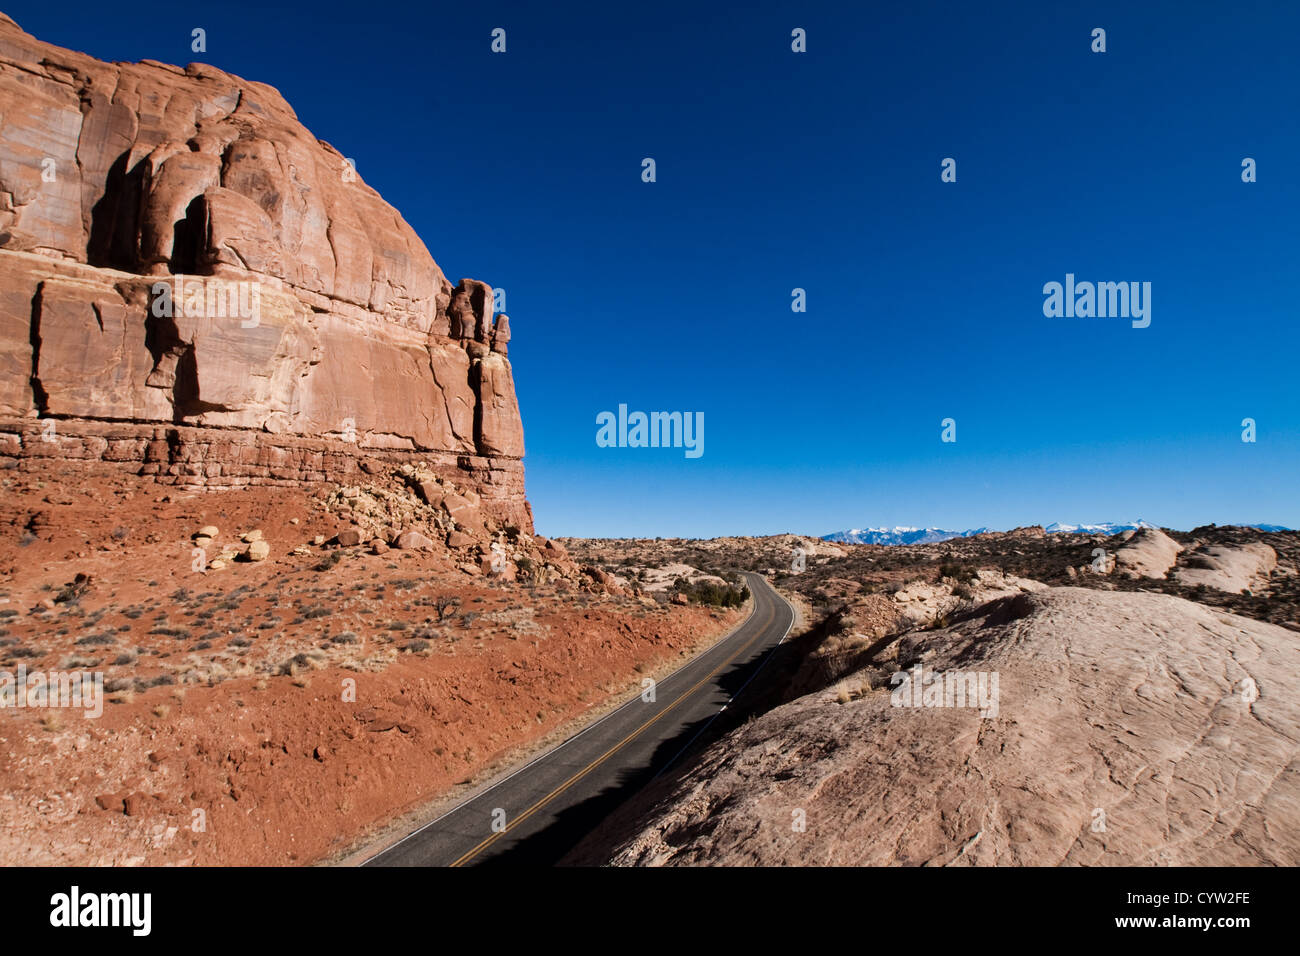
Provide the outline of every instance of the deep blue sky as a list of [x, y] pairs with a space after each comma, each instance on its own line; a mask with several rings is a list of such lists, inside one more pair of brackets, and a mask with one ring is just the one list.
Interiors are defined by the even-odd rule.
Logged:
[[[470, 275], [506, 289], [514, 336], [510, 349], [527, 436], [527, 481], [539, 531], [548, 534], [702, 536], [906, 524], [964, 527], [1139, 519], [1185, 529], [1204, 522], [1265, 521], [1300, 527], [1300, 300], [1300, 59], [1298, 3], [781, 3], [523, 4], [227, 3], [194, 6], [139, 0], [130, 4], [6, 2], [3, 7], [28, 33], [109, 60], [202, 61], [279, 88], [311, 130], [357, 161], [359, 173], [413, 224], [452, 281]], [[1152, 282], [1152, 326], [1138, 330], [1122, 319], [1045, 319], [1041, 286], [1070, 272], [1082, 279]], [[705, 412], [705, 455], [690, 461], [678, 450], [597, 448], [595, 416], [622, 403], [634, 409]], [[192, 27], [207, 29], [207, 54], [189, 52]], [[507, 29], [508, 53], [489, 52], [492, 28]], [[807, 289], [808, 313], [791, 313], [791, 288]], [[1241, 183], [1241, 159], [1258, 160], [1258, 183]], [[808, 53], [790, 52], [792, 28], [807, 29]], [[940, 183], [942, 158], [957, 159], [958, 182]], [[1240, 441], [1242, 418], [1258, 420], [1258, 443]], [[1092, 28], [1107, 29], [1107, 53], [1090, 53]], [[957, 420], [957, 443], [940, 443], [942, 418]], [[656, 158], [658, 182], [641, 182], [641, 159]]]

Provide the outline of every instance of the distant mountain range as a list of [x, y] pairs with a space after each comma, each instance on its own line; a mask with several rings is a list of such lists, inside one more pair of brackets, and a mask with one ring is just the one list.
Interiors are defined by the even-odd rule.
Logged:
[[896, 527], [891, 529], [882, 528], [855, 529], [823, 535], [821, 539], [833, 542], [863, 544], [901, 545], [908, 544], [924, 544], [977, 535], [990, 529], [983, 528], [955, 531], [932, 528]]
[[[890, 528], [868, 528], [834, 532], [822, 536], [822, 540], [843, 543], [892, 545], [926, 544], [973, 536], [993, 530], [985, 527], [956, 531], [937, 528], [899, 527]], [[1075, 533], [1109, 535], [1156, 526], [1140, 519], [1134, 522], [1121, 523], [1071, 524], [1054, 523], [1044, 526], [1047, 533]], [[1277, 525], [1254, 524], [1242, 526], [1255, 528], [1262, 531], [1285, 531], [1290, 529]]]
[[1153, 528], [1157, 526], [1140, 519], [1135, 522], [1129, 523], [1106, 523], [1073, 525], [1067, 524], [1055, 523], [1045, 526], [1045, 532], [1050, 533], [1077, 533], [1111, 535], [1121, 533], [1125, 531], [1146, 528]]

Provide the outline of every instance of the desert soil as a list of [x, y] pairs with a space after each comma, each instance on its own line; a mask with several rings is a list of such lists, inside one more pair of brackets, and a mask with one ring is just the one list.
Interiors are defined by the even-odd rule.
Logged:
[[[532, 585], [499, 579], [440, 549], [372, 551], [313, 544], [349, 526], [321, 506], [327, 492], [272, 487], [214, 493], [172, 491], [143, 478], [51, 466], [37, 475], [2, 471], [0, 559], [0, 669], [100, 671], [109, 691], [99, 719], [69, 708], [0, 709], [0, 864], [308, 864], [334, 856], [394, 818], [492, 772], [506, 759], [600, 710], [653, 673], [706, 646], [745, 616], [744, 611], [673, 605], [581, 577]], [[240, 536], [259, 530], [271, 553], [261, 561], [233, 560], [220, 570], [194, 571], [192, 535], [207, 525], [219, 530], [207, 552], [247, 550]]]

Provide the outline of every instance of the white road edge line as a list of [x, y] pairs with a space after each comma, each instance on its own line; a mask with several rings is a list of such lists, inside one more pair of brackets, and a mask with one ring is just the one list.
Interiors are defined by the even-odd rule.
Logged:
[[775, 588], [769, 586], [778, 599], [788, 607], [791, 613], [791, 621], [781, 639], [772, 648], [764, 658], [760, 664], [745, 682], [729, 699], [715, 715], [709, 719], [682, 749], [669, 760], [651, 779], [652, 784], [677, 761], [711, 725], [759, 674], [789, 635], [796, 618], [794, 608]]
[[[358, 866], [366, 866], [438, 823], [501, 786], [541, 761], [549, 758], [605, 721], [641, 700], [641, 695], [637, 694], [592, 723], [563, 741], [537, 755], [522, 766], [470, 795], [437, 817], [409, 833], [405, 836], [362, 861]], [[704, 658], [732, 638], [753, 616], [742, 622], [733, 632], [665, 677], [656, 687], [662, 686]]]

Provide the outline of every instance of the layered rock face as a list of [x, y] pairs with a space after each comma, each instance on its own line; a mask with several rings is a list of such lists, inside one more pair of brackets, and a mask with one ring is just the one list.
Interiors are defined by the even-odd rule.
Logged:
[[492, 287], [467, 278], [453, 288], [411, 227], [363, 181], [340, 153], [305, 130], [278, 91], [204, 65], [110, 64], [39, 42], [0, 13], [0, 452], [32, 467], [49, 455], [118, 463], [175, 484], [212, 487], [350, 479], [368, 459], [428, 462], [438, 473], [476, 488], [489, 515], [532, 530], [523, 490], [523, 436], [508, 354], [508, 317], [494, 315]]

